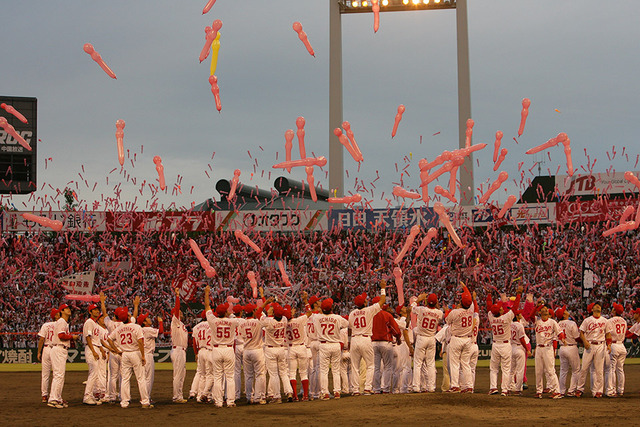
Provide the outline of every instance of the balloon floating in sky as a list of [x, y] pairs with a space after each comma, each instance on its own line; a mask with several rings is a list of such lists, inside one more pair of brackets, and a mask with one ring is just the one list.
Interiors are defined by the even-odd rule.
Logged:
[[234, 175], [231, 181], [231, 185], [229, 193], [227, 196], [227, 200], [233, 200], [236, 194], [237, 188], [239, 182], [239, 178], [241, 174], [241, 170], [237, 169], [235, 170], [234, 171]]
[[304, 127], [306, 123], [304, 117], [299, 116], [296, 120], [297, 131], [296, 132], [298, 139], [300, 155], [301, 159], [306, 158], [305, 139], [305, 131]]
[[440, 221], [444, 224], [448, 231], [451, 237], [455, 244], [459, 247], [463, 247], [460, 239], [452, 225], [450, 221], [447, 213], [442, 203], [436, 202], [433, 209], [439, 215]]
[[322, 167], [327, 164], [327, 160], [324, 156], [320, 156], [315, 158], [309, 157], [297, 160], [288, 161], [282, 162], [278, 164], [272, 166], [272, 168], [276, 168], [289, 169], [293, 167], [300, 167], [317, 166]]
[[[416, 237], [420, 231], [420, 226], [416, 224], [412, 227], [403, 247], [394, 260], [394, 264], [399, 264], [406, 254], [412, 245]], [[395, 268], [394, 273], [395, 275]]]
[[471, 144], [471, 140], [473, 132], [474, 120], [470, 119], [468, 119], [466, 123], [465, 142], [465, 148], [469, 148]]
[[252, 270], [247, 273], [247, 278], [249, 279], [251, 290], [252, 288], [252, 296], [254, 299], [258, 297], [257, 288], [257, 283], [256, 279], [255, 274]]
[[261, 253], [261, 249], [247, 236], [244, 234], [242, 230], [236, 229], [234, 232], [236, 238], [241, 240], [255, 251], [258, 253]]
[[572, 176], [574, 172], [572, 163], [570, 141], [566, 133], [562, 132], [555, 137], [550, 139], [546, 142], [528, 150], [525, 154], [534, 154], [551, 147], [563, 143], [564, 149], [567, 165], [568, 173], [569, 176]]
[[216, 0], [208, 0], [208, 1], [204, 7], [202, 13], [203, 14], [205, 14], [209, 12], [216, 2]]
[[482, 204], [486, 203], [493, 192], [495, 192], [508, 178], [508, 173], [505, 171], [501, 171], [497, 179], [492, 183], [490, 187], [483, 195], [479, 200], [479, 203]]
[[501, 139], [503, 138], [503, 133], [502, 131], [498, 131], [497, 130], [494, 144], [493, 161], [495, 164], [497, 161], [501, 143]]
[[110, 76], [111, 78], [116, 79], [116, 75], [107, 65], [100, 55], [94, 48], [90, 43], [86, 43], [83, 47], [84, 51], [91, 56], [92, 59], [104, 70], [106, 74]]
[[503, 218], [506, 213], [513, 205], [517, 200], [517, 197], [514, 195], [510, 195], [507, 200], [498, 214], [498, 218]]
[[26, 124], [27, 123], [28, 123], [26, 118], [12, 106], [5, 103], [0, 103], [0, 108], [1, 108], [5, 110], [9, 113], [13, 115], [17, 118], [22, 122]]
[[71, 300], [87, 302], [99, 302], [100, 300], [100, 295], [84, 295], [69, 294], [65, 295], [65, 299]]
[[330, 197], [327, 201], [330, 203], [338, 203], [347, 204], [358, 203], [362, 200], [362, 196], [360, 194], [356, 194], [352, 196], [337, 197], [331, 198]]
[[399, 186], [394, 186], [392, 193], [394, 196], [402, 198], [418, 199], [422, 196], [418, 193], [412, 192], [405, 189]]
[[156, 169], [159, 177], [159, 181], [160, 189], [164, 191], [166, 187], [164, 173], [164, 168], [163, 166], [161, 157], [156, 155], [153, 159], [154, 164], [156, 165]]
[[200, 249], [198, 245], [193, 239], [189, 239], [189, 243], [192, 250], [196, 256], [200, 263], [202, 268], [205, 270], [205, 273], [208, 278], [212, 278], [215, 277], [216, 273], [215, 269], [210, 265], [209, 261], [205, 258]]
[[418, 258], [423, 252], [426, 248], [430, 241], [437, 236], [437, 229], [433, 227], [431, 227], [427, 232], [427, 234], [421, 243], [421, 244], [418, 250], [415, 255], [415, 258]]
[[21, 146], [30, 151], [33, 150], [32, 149], [28, 142], [19, 134], [17, 132], [13, 126], [9, 124], [6, 118], [0, 116], [0, 125], [5, 131], [7, 133], [15, 139]]
[[303, 31], [301, 23], [297, 21], [293, 23], [293, 30], [297, 33], [299, 38], [303, 43], [309, 54], [315, 57], [315, 53], [308, 40], [307, 34]]
[[309, 187], [310, 194], [313, 201], [317, 203], [317, 196], [315, 186], [315, 182], [313, 174], [313, 166], [306, 166], [305, 169], [307, 175], [307, 179]]
[[219, 31], [211, 45], [211, 53], [212, 55], [211, 60], [210, 71], [210, 75], [214, 75], [216, 71], [218, 58], [220, 47], [220, 42], [221, 34]]
[[379, 15], [380, 9], [379, 0], [371, 0], [372, 5], [372, 9], [374, 16], [374, 33], [378, 32], [379, 26]]
[[217, 19], [218, 20], [214, 20], [211, 27], [205, 27], [205, 44], [201, 52], [199, 57], [199, 61], [202, 62], [207, 58], [213, 42], [216, 38], [220, 29], [221, 29], [223, 24], [221, 20]]
[[217, 111], [221, 113], [221, 102], [219, 92], [219, 87], [217, 83], [218, 79], [215, 75], [211, 75], [208, 80], [211, 86], [211, 91], [214, 96]]
[[402, 306], [403, 304], [404, 306], [404, 301], [403, 284], [402, 271], [399, 267], [395, 267], [393, 270], [393, 274], [395, 278], [395, 284], [397, 289], [398, 297], [398, 304]]
[[116, 121], [116, 134], [115, 134], [117, 142], [117, 146], [118, 160], [120, 165], [123, 166], [125, 158], [124, 152], [123, 141], [124, 135], [125, 121], [120, 119]]
[[[288, 129], [285, 133], [285, 154], [286, 160], [287, 162], [291, 162], [291, 155], [293, 143], [292, 142], [295, 135], [293, 130], [292, 129]], [[287, 167], [287, 171], [291, 173], [291, 167]]]
[[521, 121], [520, 124], [518, 131], [518, 135], [519, 137], [523, 134], [526, 121], [529, 111], [529, 109], [531, 102], [528, 98], [524, 98], [522, 101]]
[[401, 105], [398, 106], [397, 111], [397, 115], [396, 113], [394, 124], [391, 135], [393, 139], [397, 133], [397, 129], [402, 118], [403, 114], [405, 111], [405, 106], [401, 104]]
[[32, 221], [44, 227], [48, 227], [57, 232], [61, 231], [63, 226], [62, 222], [58, 220], [53, 220], [49, 218], [44, 217], [35, 215], [30, 213], [22, 213], [21, 216], [28, 221]]
[[358, 158], [358, 159], [355, 160], [359, 162], [363, 161], [363, 156], [361, 151], [354, 137], [354, 133], [351, 129], [351, 124], [347, 121], [342, 122], [342, 126], [350, 142], [352, 147]]
[[506, 148], [502, 148], [502, 149], [496, 163], [494, 165], [493, 170], [496, 171], [497, 171], [501, 164], [505, 159], [507, 154], [508, 154], [508, 150]]

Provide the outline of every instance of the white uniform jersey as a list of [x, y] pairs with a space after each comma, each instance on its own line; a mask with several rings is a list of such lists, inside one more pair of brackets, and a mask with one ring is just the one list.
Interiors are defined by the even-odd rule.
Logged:
[[235, 333], [236, 327], [240, 324], [242, 319], [236, 318], [219, 318], [215, 316], [211, 310], [209, 310], [206, 315], [211, 330], [212, 342], [211, 340], [212, 346], [233, 346], [235, 339]]
[[[521, 323], [524, 328], [528, 328], [527, 327], [529, 323], [522, 317], [519, 322], [520, 323]], [[530, 339], [527, 333], [525, 331], [525, 340], [526, 344], [530, 344]]]
[[373, 305], [359, 309], [352, 310], [349, 315], [349, 327], [352, 332], [352, 336], [358, 336], [362, 335], [371, 336], [372, 332], [373, 318], [377, 313], [381, 311], [381, 306], [377, 303], [373, 304]]
[[172, 345], [181, 347], [186, 348], [188, 345], [188, 332], [183, 322], [174, 315], [173, 314], [171, 322], [171, 337]]
[[93, 346], [101, 347], [102, 345], [100, 341], [101, 334], [100, 331], [101, 327], [92, 319], [90, 318], [85, 321], [83, 328], [83, 341], [87, 346], [87, 337], [91, 337], [91, 341]]
[[122, 324], [109, 334], [109, 338], [114, 341], [123, 352], [131, 352], [139, 350], [138, 344], [138, 340], [144, 338], [141, 326], [133, 323], [128, 323], [126, 324]]
[[250, 350], [261, 349], [263, 346], [263, 331], [261, 323], [259, 319], [252, 318], [248, 318], [238, 324], [237, 328], [243, 338], [244, 342], [244, 350]]
[[488, 318], [492, 333], [493, 343], [503, 343], [510, 340], [511, 328], [510, 326], [512, 322], [515, 314], [511, 311], [508, 312], [496, 317], [492, 312], [488, 312]]
[[563, 320], [558, 323], [560, 330], [565, 334], [565, 340], [567, 345], [577, 345], [577, 340], [580, 336], [577, 324], [572, 320], [566, 319], [568, 320]]
[[109, 318], [111, 317], [105, 317], [105, 325], [107, 328], [108, 333], [114, 332], [112, 331], [116, 329], [116, 328], [122, 324], [122, 322], [118, 321], [114, 321]]
[[607, 321], [605, 332], [610, 333], [612, 341], [618, 343], [622, 343], [626, 339], [627, 325], [626, 321], [622, 317], [618, 316], [614, 316]]
[[590, 343], [595, 342], [599, 343], [604, 342], [605, 338], [607, 319], [602, 316], [596, 319], [595, 317], [591, 316], [583, 321], [580, 327], [580, 331], [584, 333], [586, 340], [590, 342]]
[[438, 309], [421, 306], [412, 307], [412, 313], [415, 313], [417, 317], [416, 326], [416, 336], [433, 337], [437, 334], [438, 326], [441, 324], [444, 317], [444, 313]]
[[261, 319], [261, 323], [265, 332], [265, 345], [272, 347], [280, 347], [284, 346], [285, 334], [287, 323], [286, 317], [282, 317], [279, 321], [272, 317], [265, 316]]
[[[240, 333], [240, 329], [237, 325], [236, 330], [235, 343], [236, 347], [240, 346], [244, 346], [244, 339], [242, 335]], [[242, 322], [237, 323], [240, 325]]]
[[444, 352], [446, 352], [451, 337], [449, 325], [445, 325], [435, 334], [435, 339], [442, 344], [443, 353]]
[[159, 331], [157, 328], [149, 327], [142, 327], [143, 336], [144, 340], [144, 347], [145, 353], [154, 353], [156, 346], [156, 339], [159, 335]]
[[349, 322], [342, 317], [336, 314], [316, 314], [310, 317], [313, 317], [314, 327], [317, 334], [317, 339], [321, 342], [334, 343], [338, 343], [341, 341], [340, 334], [340, 329], [349, 327]]
[[54, 328], [55, 322], [51, 321], [53, 322], [47, 322], [43, 324], [38, 334], [40, 337], [44, 338], [44, 345], [47, 346], [52, 344], [52, 340], [54, 331]]
[[545, 321], [538, 317], [535, 324], [536, 340], [536, 346], [548, 346], [552, 345], [553, 341], [557, 340], [560, 330], [556, 321], [550, 318]]
[[453, 309], [446, 318], [446, 322], [450, 327], [451, 336], [462, 337], [471, 337], [473, 330], [473, 325], [474, 309], [473, 304], [467, 309], [461, 308]]
[[349, 331], [348, 327], [346, 328], [341, 329], [340, 334], [341, 338], [342, 350], [345, 352], [349, 351], [349, 338], [348, 331]]
[[296, 318], [292, 319], [287, 323], [286, 334], [286, 343], [289, 345], [296, 345], [305, 344], [306, 338], [306, 328], [307, 316], [303, 315]]
[[196, 325], [192, 330], [192, 336], [195, 343], [198, 349], [212, 349], [212, 343], [211, 330], [208, 321], [204, 320]]
[[479, 314], [475, 312], [474, 313], [473, 320], [472, 339], [473, 343], [477, 344], [477, 340], [479, 332], [480, 318]]
[[640, 322], [637, 322], [629, 328], [629, 331], [637, 336], [640, 336]]
[[54, 325], [52, 341], [52, 345], [62, 345], [68, 348], [71, 343], [68, 341], [64, 341], [59, 338], [59, 333], [69, 334], [69, 326], [67, 322], [62, 317], [56, 321]]
[[313, 318], [319, 313], [314, 313], [307, 319], [306, 330], [307, 339], [308, 343], [318, 340], [316, 328], [315, 329]]
[[521, 341], [521, 337], [522, 338], [526, 337], [525, 332], [523, 325], [519, 322], [512, 322], [510, 326], [511, 337], [510, 338], [510, 343], [513, 345], [522, 345]]
[[404, 331], [407, 330], [407, 321], [406, 317], [401, 317], [396, 319], [395, 319], [399, 329], [401, 333], [400, 337], [401, 339], [401, 343], [405, 342], [404, 335]]

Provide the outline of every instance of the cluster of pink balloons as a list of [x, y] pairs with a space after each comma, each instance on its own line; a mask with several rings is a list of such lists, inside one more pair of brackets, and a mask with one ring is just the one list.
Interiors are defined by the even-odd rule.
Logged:
[[205, 43], [201, 52], [199, 58], [200, 63], [204, 61], [208, 56], [211, 49], [211, 45], [218, 35], [218, 31], [222, 28], [223, 24], [221, 20], [217, 19], [213, 21], [211, 28], [210, 26], [205, 27]]
[[344, 121], [342, 124], [344, 131], [344, 135], [342, 129], [338, 128], [334, 128], [334, 133], [338, 138], [340, 142], [347, 150], [355, 161], [359, 162], [363, 161], [363, 156], [355, 139], [354, 134], [348, 121]]

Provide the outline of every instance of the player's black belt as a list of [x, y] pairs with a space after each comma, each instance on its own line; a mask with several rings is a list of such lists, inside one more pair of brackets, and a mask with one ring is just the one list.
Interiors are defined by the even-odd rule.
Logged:
[[216, 348], [221, 347], [233, 347], [233, 345], [214, 345], [212, 346]]
[[179, 349], [186, 350], [186, 348], [181, 346], [174, 346], [171, 348], [175, 349]]
[[547, 347], [552, 347], [552, 344], [548, 344], [546, 345], [538, 345], [536, 346], [542, 348]]
[[267, 347], [272, 348], [281, 348], [285, 346], [283, 345], [278, 345], [274, 346], [270, 345], [267, 345]]
[[603, 344], [603, 342], [599, 341], [593, 341], [591, 342], [590, 343], [590, 344], [595, 345]]

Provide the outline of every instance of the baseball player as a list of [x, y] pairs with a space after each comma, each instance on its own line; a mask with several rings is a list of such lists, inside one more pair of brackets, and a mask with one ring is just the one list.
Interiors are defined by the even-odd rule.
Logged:
[[[235, 356], [234, 375], [236, 386], [236, 400], [241, 399], [242, 383], [242, 374], [244, 345], [244, 341], [237, 326], [236, 330], [234, 352]], [[243, 318], [244, 308], [242, 305], [234, 305], [233, 308], [234, 315], [238, 318]], [[245, 386], [245, 395], [248, 395], [246, 385]]]
[[[450, 311], [446, 318], [446, 322], [450, 328], [451, 339], [448, 348], [449, 371], [450, 377], [450, 387], [449, 392], [454, 393], [461, 393], [460, 372], [462, 370], [462, 378], [467, 381], [471, 381], [470, 361], [474, 323], [474, 308], [475, 300], [465, 285], [462, 283], [463, 291], [460, 302], [461, 306]], [[466, 383], [461, 385], [465, 391], [472, 390], [471, 383]]]
[[411, 366], [414, 351], [408, 330], [408, 325], [410, 328], [410, 318], [409, 320], [410, 310], [404, 306], [397, 306], [396, 311], [399, 317], [395, 320], [401, 332], [401, 344], [394, 347], [396, 355], [396, 370], [394, 374], [394, 386], [393, 393], [408, 393], [411, 389], [413, 376]]
[[69, 332], [69, 326], [68, 321], [71, 315], [71, 310], [67, 304], [62, 304], [59, 308], [60, 318], [55, 322], [53, 331], [52, 344], [53, 346], [50, 351], [53, 376], [50, 395], [49, 394], [48, 406], [59, 409], [69, 406], [62, 398], [62, 392], [64, 384], [68, 349], [72, 341], [77, 340], [80, 335], [71, 335]]
[[186, 349], [188, 345], [188, 332], [185, 325], [182, 321], [183, 317], [183, 313], [180, 309], [180, 292], [179, 288], [175, 288], [175, 292], [176, 298], [175, 305], [171, 312], [172, 316], [171, 325], [171, 332], [172, 350], [170, 355], [173, 367], [173, 402], [181, 404], [188, 401], [184, 399], [183, 388], [186, 371]]
[[108, 331], [104, 321], [104, 317], [101, 312], [97, 322], [99, 327], [96, 336], [100, 342], [101, 357], [97, 364], [98, 370], [98, 376], [95, 388], [96, 393], [95, 398], [104, 403], [108, 401], [106, 397], [107, 389], [107, 367], [109, 355], [108, 346]]
[[366, 377], [364, 385], [364, 395], [372, 394], [374, 369], [374, 355], [372, 341], [371, 341], [373, 318], [380, 311], [386, 300], [386, 281], [382, 280], [380, 284], [381, 294], [378, 302], [367, 307], [367, 295], [364, 293], [355, 297], [354, 301], [356, 308], [349, 313], [349, 327], [351, 331], [351, 345], [350, 349], [351, 367], [351, 394], [355, 396], [360, 394], [359, 374], [362, 359], [366, 367]]
[[94, 399], [94, 388], [98, 380], [99, 370], [98, 366], [101, 354], [103, 352], [101, 342], [101, 332], [97, 320], [100, 315], [100, 311], [96, 304], [91, 304], [87, 310], [91, 316], [85, 322], [83, 326], [83, 336], [86, 344], [85, 349], [85, 360], [88, 366], [88, 378], [86, 382], [83, 400], [83, 404], [90, 405], [101, 405], [102, 401]]
[[278, 304], [270, 304], [267, 312], [267, 316], [263, 316], [261, 320], [261, 324], [265, 332], [265, 345], [264, 352], [269, 380], [267, 394], [270, 398], [270, 403], [282, 403], [281, 394], [280, 383], [282, 383], [282, 389], [288, 401], [292, 401], [292, 390], [289, 378], [289, 368], [284, 345], [285, 335], [287, 320], [284, 316], [284, 308]]
[[618, 397], [623, 396], [625, 381], [624, 364], [627, 353], [623, 342], [626, 338], [627, 328], [627, 323], [621, 316], [624, 311], [624, 307], [618, 303], [613, 303], [612, 317], [607, 321], [606, 330], [611, 336], [610, 350], [610, 354], [604, 357], [609, 358], [610, 362], [608, 380], [606, 386], [606, 394], [610, 397]]
[[[490, 386], [489, 395], [494, 395], [498, 394], [497, 382], [499, 368], [502, 373], [501, 390], [500, 394], [507, 397], [509, 389], [511, 369], [512, 349], [510, 337], [511, 333], [511, 324], [515, 316], [513, 311], [507, 308], [506, 312], [502, 300], [493, 304], [490, 293], [487, 293], [488, 320], [492, 333], [492, 346], [490, 364]], [[519, 306], [522, 291], [522, 287], [518, 287], [514, 308]]]
[[247, 303], [244, 308], [246, 318], [237, 326], [244, 341], [243, 362], [246, 392], [246, 397], [249, 404], [255, 403], [266, 404], [265, 393], [266, 395], [266, 373], [262, 336], [263, 336], [262, 326], [259, 318], [262, 312], [262, 307], [258, 308], [253, 303]]
[[629, 333], [633, 334], [637, 337], [640, 337], [640, 308], [637, 308], [632, 312], [633, 318], [635, 322], [629, 329]]
[[53, 308], [51, 311], [51, 317], [52, 321], [43, 324], [39, 332], [37, 359], [42, 363], [41, 383], [42, 403], [47, 403], [49, 395], [49, 387], [51, 376], [52, 367], [51, 360], [51, 350], [53, 346], [52, 342], [55, 322], [60, 318], [60, 314], [57, 309]]
[[211, 330], [212, 342], [212, 357], [214, 382], [213, 387], [213, 398], [216, 407], [222, 407], [224, 394], [223, 385], [223, 381], [226, 382], [226, 403], [228, 408], [236, 406], [235, 401], [235, 381], [233, 377], [234, 373], [235, 357], [233, 349], [236, 327], [241, 323], [242, 319], [232, 318], [228, 317], [228, 304], [217, 305], [215, 314], [211, 309], [210, 302], [210, 288], [207, 284], [204, 294], [204, 301], [206, 316]]
[[316, 313], [311, 316], [318, 340], [318, 351], [319, 375], [321, 394], [321, 400], [329, 400], [328, 377], [329, 366], [331, 366], [333, 378], [333, 390], [335, 399], [340, 399], [340, 394], [339, 387], [341, 378], [340, 373], [341, 360], [340, 330], [349, 326], [349, 322], [339, 315], [332, 313], [333, 305], [333, 300], [330, 298], [323, 300], [320, 306], [322, 313]]
[[518, 396], [522, 396], [523, 384], [523, 372], [526, 359], [531, 356], [531, 352], [527, 347], [525, 330], [523, 324], [519, 321], [522, 316], [520, 313], [516, 313], [514, 321], [511, 323], [510, 328], [511, 364], [510, 382], [509, 391], [509, 395]]
[[[433, 393], [436, 387], [436, 372], [435, 361], [436, 341], [435, 336], [444, 318], [444, 314], [438, 307], [438, 302], [436, 294], [432, 293], [428, 295], [422, 292], [411, 306], [411, 312], [417, 315], [416, 324], [416, 335], [415, 348], [413, 354], [413, 363], [414, 367], [412, 384], [413, 392], [421, 392], [421, 379], [422, 365], [426, 366], [427, 377], [426, 379], [427, 383], [426, 392]], [[419, 306], [418, 304], [426, 300], [427, 306]]]
[[309, 359], [307, 349], [305, 345], [306, 337], [306, 326], [308, 318], [306, 314], [292, 318], [296, 311], [291, 309], [285, 311], [285, 315], [288, 319], [286, 333], [286, 340], [288, 348], [289, 375], [294, 401], [298, 400], [297, 390], [296, 369], [299, 374], [303, 392], [302, 401], [309, 401], [309, 390], [308, 369]]
[[558, 399], [564, 397], [559, 391], [558, 380], [555, 369], [555, 360], [554, 341], [560, 339], [565, 344], [564, 334], [560, 330], [557, 323], [550, 316], [550, 309], [544, 303], [537, 308], [541, 317], [536, 319], [535, 326], [536, 337], [535, 358], [536, 386], [536, 397], [542, 398], [544, 389], [544, 377], [546, 377], [547, 385], [551, 392], [551, 398]]
[[[461, 392], [466, 393], [473, 393], [475, 387], [476, 371], [477, 363], [479, 355], [479, 348], [477, 343], [478, 339], [480, 321], [478, 304], [474, 304], [473, 327], [472, 332], [469, 363], [470, 368], [471, 378], [467, 381], [468, 380], [461, 381], [462, 383], [469, 384], [470, 387], [461, 391]], [[475, 295], [475, 290], [473, 294]]]
[[[559, 392], [564, 395], [574, 396], [580, 376], [580, 357], [577, 345], [577, 340], [581, 337], [577, 325], [570, 317], [570, 313], [564, 306], [556, 310], [556, 317], [559, 321], [558, 325], [560, 329], [564, 334], [566, 343], [561, 346], [558, 352], [560, 361]], [[570, 370], [571, 372], [571, 378], [569, 387], [567, 390], [567, 378]]]
[[[374, 393], [380, 393], [385, 394], [390, 392], [394, 365], [393, 360], [394, 353], [392, 341], [399, 340], [401, 334], [400, 330], [391, 313], [393, 311], [385, 304], [380, 312], [374, 316], [372, 328], [372, 340], [374, 351], [374, 370], [373, 389]], [[375, 304], [376, 299], [372, 300]]]
[[[443, 379], [441, 385], [441, 391], [446, 392], [450, 389], [449, 359], [449, 350], [448, 350], [451, 337], [451, 332], [449, 326], [446, 324], [435, 334], [435, 340], [441, 344], [440, 355], [442, 359], [443, 373]], [[426, 391], [426, 374], [424, 371], [427, 366], [423, 365], [423, 378], [421, 385], [420, 391]], [[448, 313], [445, 313], [445, 318], [447, 317]], [[417, 330], [417, 327], [413, 329]], [[417, 334], [416, 339], [417, 341]]]
[[[317, 336], [317, 331], [315, 328], [313, 318], [312, 320], [313, 314], [311, 314], [307, 320], [307, 338], [310, 351], [309, 372], [310, 400], [316, 399], [320, 397], [319, 364], [319, 344]], [[320, 313], [320, 301], [318, 297], [314, 295], [309, 298], [307, 303], [306, 293], [302, 294], [303, 301], [307, 306], [307, 310], [314, 314]]]
[[156, 345], [156, 338], [160, 335], [164, 333], [163, 319], [159, 315], [157, 318], [158, 328], [154, 328], [148, 313], [137, 315], [137, 324], [141, 326], [144, 340], [144, 347], [146, 364], [144, 365], [145, 371], [145, 379], [150, 402], [151, 404], [152, 402], [151, 396], [154, 382], [155, 372], [155, 367], [154, 356]]
[[[120, 351], [109, 352], [108, 361], [108, 375], [107, 388], [106, 401], [112, 403], [116, 402], [119, 398], [118, 389], [120, 382], [120, 376], [121, 360]], [[105, 303], [106, 298], [103, 292], [100, 292], [101, 309], [103, 316], [105, 325], [109, 334], [122, 323], [112, 319], [108, 316]]]
[[[203, 311], [200, 316], [203, 320], [192, 328], [193, 345], [197, 364], [196, 375], [193, 382], [190, 394], [195, 394], [198, 402], [205, 403], [211, 396], [211, 389], [213, 382], [212, 345], [212, 340], [210, 327], [206, 317], [206, 312]], [[198, 379], [196, 382], [196, 376]]]
[[150, 404], [145, 375], [144, 366], [146, 362], [144, 344], [144, 339], [141, 326], [132, 322], [127, 307], [119, 307], [116, 311], [116, 318], [123, 323], [110, 333], [108, 338], [109, 344], [113, 347], [117, 346], [121, 351], [121, 402], [120, 404], [122, 408], [128, 408], [130, 401], [130, 383], [132, 371], [134, 373], [137, 381], [142, 407], [144, 409], [149, 409], [154, 407]]
[[580, 378], [575, 395], [579, 398], [584, 392], [584, 387], [587, 373], [593, 363], [595, 370], [591, 375], [594, 376], [593, 381], [592, 394], [594, 398], [601, 398], [603, 393], [604, 383], [603, 373], [604, 365], [605, 351], [611, 351], [611, 334], [606, 331], [607, 319], [601, 316], [601, 305], [598, 303], [592, 303], [587, 309], [593, 314], [584, 320], [579, 329], [584, 348]]
[[[342, 351], [341, 356], [341, 394], [344, 395], [349, 394], [350, 381], [349, 377], [351, 360], [350, 362], [349, 332], [349, 328], [344, 328], [340, 330], [341, 340], [341, 345]], [[348, 320], [348, 316], [343, 316], [347, 322]]]

